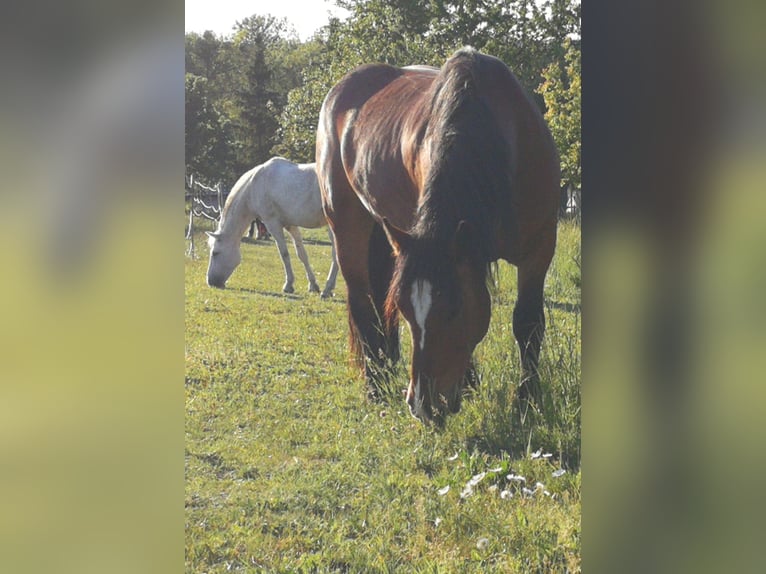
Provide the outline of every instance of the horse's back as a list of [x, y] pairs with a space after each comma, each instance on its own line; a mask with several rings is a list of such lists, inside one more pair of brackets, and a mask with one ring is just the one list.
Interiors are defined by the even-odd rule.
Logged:
[[268, 219], [277, 222], [284, 227], [293, 226], [308, 228], [322, 227], [325, 223], [321, 205], [321, 200], [314, 163], [298, 164], [281, 157], [274, 157], [256, 168], [257, 172], [253, 180], [251, 199], [254, 209], [264, 221]]

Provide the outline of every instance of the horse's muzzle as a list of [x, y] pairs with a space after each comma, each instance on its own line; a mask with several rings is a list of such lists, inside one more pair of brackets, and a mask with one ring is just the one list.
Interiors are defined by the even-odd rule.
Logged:
[[208, 286], [220, 289], [224, 289], [225, 287], [225, 279], [224, 281], [214, 278], [207, 277], [207, 282]]
[[415, 385], [411, 382], [406, 394], [406, 402], [413, 417], [421, 421], [425, 421], [427, 418], [426, 411], [430, 411], [430, 404], [427, 410], [424, 408], [425, 398], [421, 393], [420, 384]]
[[432, 382], [420, 374], [415, 382], [411, 382], [406, 395], [406, 401], [409, 407], [410, 413], [413, 417], [424, 423], [428, 423], [432, 421], [434, 416], [431, 397], [432, 392]]
[[425, 423], [435, 422], [441, 419], [448, 413], [454, 414], [460, 411], [462, 400], [462, 393], [459, 385], [451, 395], [449, 399], [436, 392], [432, 381], [421, 385], [423, 381], [419, 378], [417, 384], [411, 384], [406, 393], [406, 401], [408, 405], [412, 416]]

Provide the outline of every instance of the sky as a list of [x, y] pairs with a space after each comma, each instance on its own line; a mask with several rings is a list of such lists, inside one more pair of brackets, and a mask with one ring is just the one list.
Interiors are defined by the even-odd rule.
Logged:
[[325, 0], [185, 0], [185, 31], [201, 33], [210, 29], [219, 36], [231, 34], [235, 22], [256, 14], [270, 14], [279, 18], [286, 18], [295, 28], [301, 40], [306, 40], [320, 27], [328, 22], [328, 11], [342, 17], [347, 13], [331, 1]]

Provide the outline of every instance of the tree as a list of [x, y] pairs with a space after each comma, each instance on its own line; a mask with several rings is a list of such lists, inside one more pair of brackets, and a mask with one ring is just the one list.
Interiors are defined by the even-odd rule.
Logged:
[[393, 65], [428, 64], [440, 66], [453, 51], [467, 44], [503, 60], [532, 94], [541, 109], [546, 109], [543, 97], [532, 90], [543, 82], [542, 71], [555, 62], [564, 65], [563, 41], [567, 38], [574, 38], [573, 43], [579, 45], [579, 0], [435, 0], [414, 3], [409, 0], [339, 0], [338, 4], [352, 12], [346, 21], [333, 20], [321, 32], [318, 41], [323, 49], [304, 70], [302, 84], [290, 93], [280, 120], [279, 141], [274, 149], [291, 156], [307, 159], [314, 156], [314, 133], [322, 100], [329, 89], [346, 73], [360, 64], [372, 62], [385, 62]]
[[210, 79], [217, 77], [220, 67], [220, 60], [219, 55], [222, 43], [212, 31], [206, 31], [201, 35], [194, 33], [187, 34], [185, 38], [185, 60], [186, 72]]
[[[271, 150], [277, 141], [280, 117], [290, 91], [301, 83], [307, 50], [287, 22], [270, 16], [254, 15], [238, 22], [232, 35], [218, 38], [212, 32], [186, 35], [186, 71], [192, 75], [187, 85], [187, 168], [208, 181], [223, 181], [226, 186], [232, 184], [240, 174], [273, 155]], [[214, 142], [212, 131], [217, 131]]]
[[338, 3], [353, 12], [346, 22], [333, 18], [315, 37], [302, 69], [301, 84], [290, 92], [280, 120], [279, 142], [273, 149], [277, 153], [302, 161], [314, 161], [316, 130], [320, 108], [325, 95], [340, 78], [358, 65], [371, 62], [383, 62], [401, 66], [420, 63], [439, 64], [442, 58], [434, 54], [426, 37], [430, 13], [422, 3], [414, 3], [402, 0], [358, 0]]
[[[351, 13], [347, 20], [333, 19], [308, 42], [300, 42], [285, 20], [266, 15], [255, 15], [238, 22], [232, 35], [220, 38], [211, 33], [186, 35], [187, 71], [208, 81], [203, 87], [207, 103], [218, 115], [218, 129], [227, 134], [218, 136], [217, 145], [227, 147], [226, 173], [199, 175], [233, 182], [237, 175], [277, 153], [295, 161], [313, 161], [319, 109], [327, 92], [345, 74], [362, 63], [383, 62], [398, 66], [425, 64], [440, 66], [451, 53], [466, 44], [502, 59], [531, 93], [544, 112], [549, 104], [542, 94], [532, 91], [546, 82], [543, 71], [563, 70], [562, 86], [555, 89], [552, 76], [549, 90], [569, 89], [565, 40], [572, 50], [579, 50], [580, 0], [430, 0], [424, 3], [407, 0], [336, 0]], [[566, 166], [579, 165], [579, 146], [576, 161], [565, 154], [574, 153], [572, 135], [565, 141], [562, 133], [575, 133], [559, 124], [575, 121], [570, 116], [553, 118], [572, 111], [548, 94], [555, 109], [548, 117], [555, 127]], [[210, 127], [215, 124], [202, 113], [201, 119]], [[567, 173], [574, 176], [573, 168], [566, 167]], [[194, 159], [199, 167], [206, 162]]]
[[545, 116], [560, 154], [562, 178], [563, 182], [570, 183], [576, 188], [581, 188], [581, 61], [580, 52], [570, 40], [566, 40], [564, 44], [565, 66], [554, 62], [545, 69], [542, 74], [544, 80], [540, 87], [547, 109]]
[[185, 161], [187, 169], [197, 174], [201, 174], [211, 183], [227, 171], [232, 158], [228, 139], [231, 135], [227, 122], [212, 103], [209, 94], [209, 82], [206, 78], [187, 73], [185, 77]]

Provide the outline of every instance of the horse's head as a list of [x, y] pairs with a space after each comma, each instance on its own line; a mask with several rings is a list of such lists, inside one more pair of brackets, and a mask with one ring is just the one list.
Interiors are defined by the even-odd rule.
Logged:
[[473, 350], [486, 334], [490, 322], [491, 303], [486, 281], [486, 265], [476, 260], [471, 248], [472, 232], [468, 223], [461, 221], [448, 242], [437, 241], [405, 232], [384, 221], [384, 227], [397, 259], [395, 272], [386, 304], [387, 320], [395, 319], [397, 311], [403, 315], [409, 326], [412, 338], [411, 376], [406, 397], [412, 415], [423, 421], [429, 421], [445, 412], [445, 408], [452, 413], [459, 411], [465, 378], [470, 365]]
[[219, 232], [208, 232], [208, 244], [210, 251], [210, 256], [207, 274], [207, 282], [210, 287], [224, 288], [226, 282], [241, 260], [240, 244], [238, 238], [233, 240], [224, 238]]

